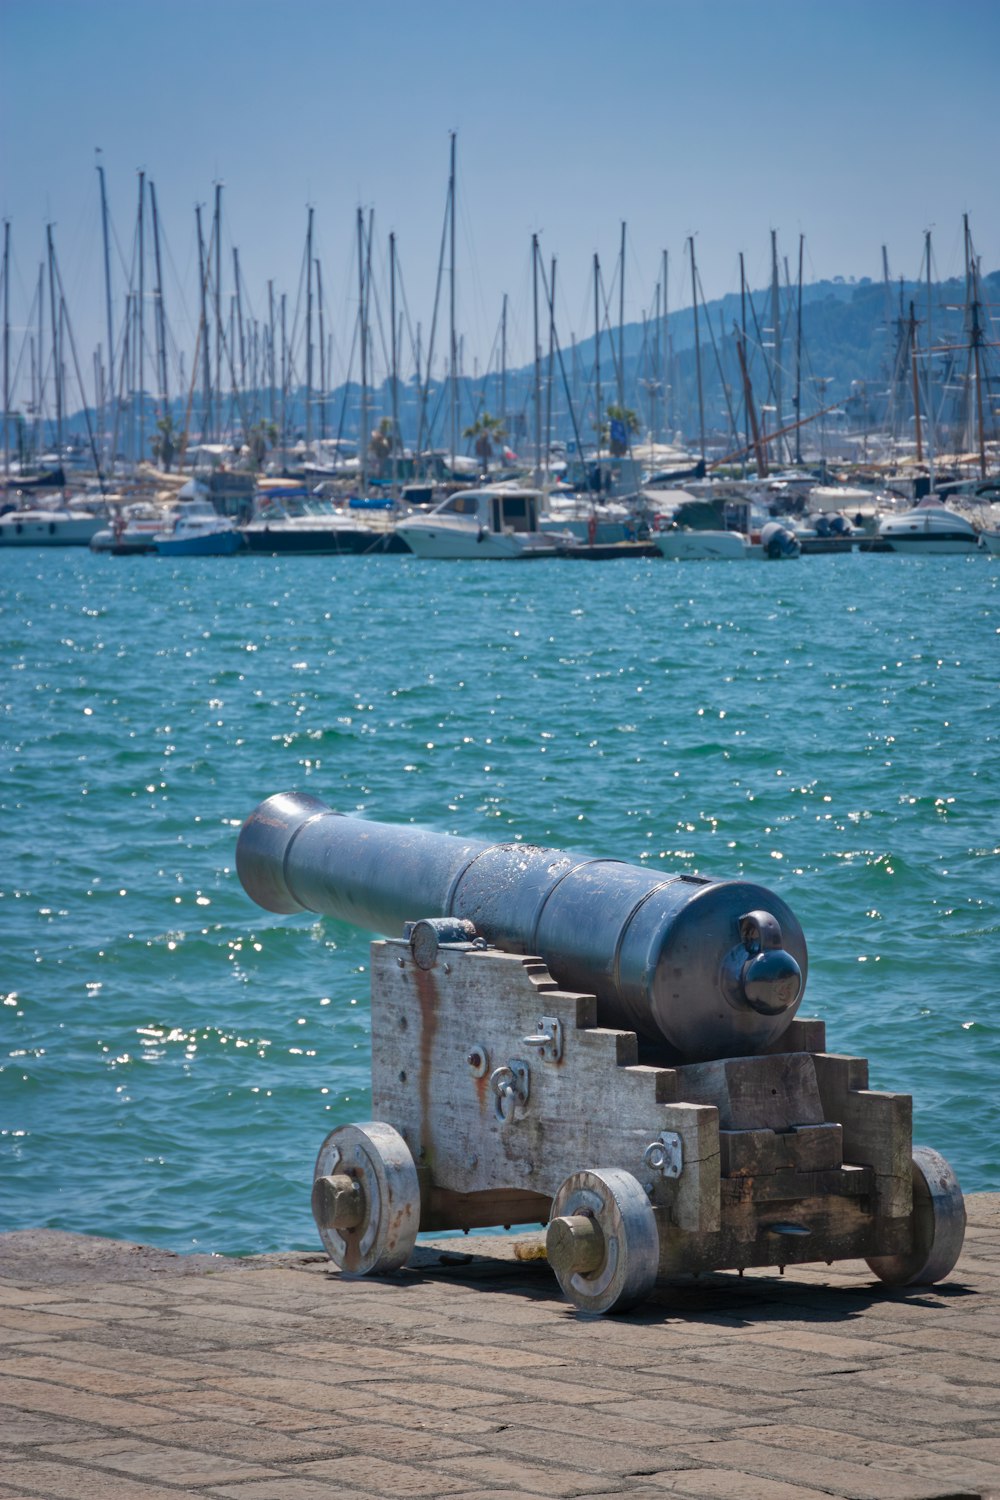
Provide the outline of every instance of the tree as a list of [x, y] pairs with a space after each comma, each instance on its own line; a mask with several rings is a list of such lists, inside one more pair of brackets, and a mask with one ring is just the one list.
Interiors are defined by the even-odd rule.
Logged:
[[151, 440], [151, 449], [153, 457], [165, 472], [169, 472], [176, 452], [176, 432], [171, 414], [168, 410], [157, 420], [157, 430]]
[[476, 419], [472, 425], [464, 430], [463, 437], [472, 440], [475, 453], [480, 460], [484, 469], [487, 469], [494, 450], [494, 443], [500, 444], [505, 440], [506, 434], [502, 420], [484, 410]]
[[369, 452], [377, 465], [380, 477], [384, 477], [387, 462], [393, 450], [393, 424], [391, 418], [385, 416], [379, 423], [378, 427], [371, 432], [369, 443]]
[[609, 404], [606, 409], [607, 422], [602, 425], [600, 437], [602, 442], [608, 441], [612, 456], [621, 457], [628, 453], [629, 435], [639, 431], [639, 422], [637, 414], [633, 409], [617, 404]]
[[278, 440], [278, 425], [272, 421], [259, 420], [250, 430], [248, 437], [248, 443], [253, 464], [256, 469], [260, 469], [264, 463], [268, 449], [274, 447]]

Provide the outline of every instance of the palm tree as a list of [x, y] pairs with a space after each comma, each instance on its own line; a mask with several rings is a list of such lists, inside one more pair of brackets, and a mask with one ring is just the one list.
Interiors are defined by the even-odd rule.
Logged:
[[612, 456], [621, 457], [628, 453], [629, 435], [639, 431], [639, 420], [635, 410], [618, 404], [609, 404], [606, 409], [606, 422], [602, 424], [600, 436], [602, 442], [608, 441]]
[[161, 465], [165, 472], [169, 472], [176, 452], [175, 431], [172, 414], [168, 411], [157, 420], [157, 430], [151, 441], [151, 448], [152, 454], [157, 463]]
[[494, 451], [494, 443], [500, 444], [505, 440], [506, 434], [502, 420], [484, 410], [476, 419], [472, 425], [464, 430], [463, 438], [472, 439], [475, 453], [482, 463], [484, 470], [488, 468], [489, 463]]
[[393, 424], [391, 418], [385, 416], [379, 423], [378, 427], [370, 433], [369, 450], [378, 467], [380, 477], [384, 476], [386, 463], [393, 450]]
[[269, 447], [273, 448], [277, 443], [279, 434], [277, 424], [272, 421], [261, 420], [251, 428], [248, 436], [250, 451], [254, 467], [260, 469], [263, 465]]

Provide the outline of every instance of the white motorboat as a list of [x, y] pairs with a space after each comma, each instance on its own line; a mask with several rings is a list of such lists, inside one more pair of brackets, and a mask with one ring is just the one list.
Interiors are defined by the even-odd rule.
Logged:
[[169, 556], [232, 556], [243, 547], [243, 538], [231, 519], [219, 514], [208, 500], [195, 499], [181, 503], [171, 528], [156, 534], [153, 539], [157, 554]]
[[252, 520], [243, 529], [242, 534], [250, 551], [276, 554], [358, 554], [406, 550], [392, 528], [392, 504], [353, 501], [345, 508], [336, 507], [329, 500], [310, 494], [301, 486], [269, 486], [258, 493]]
[[938, 497], [931, 495], [908, 511], [883, 517], [878, 528], [878, 538], [894, 551], [911, 555], [961, 554], [976, 551], [979, 546], [979, 533], [969, 520], [943, 505]]
[[984, 530], [980, 532], [980, 544], [984, 551], [993, 556], [1000, 556], [1000, 531], [992, 531]]
[[499, 485], [455, 493], [428, 513], [407, 516], [398, 522], [395, 532], [418, 557], [444, 559], [506, 560], [557, 556], [578, 541], [569, 532], [546, 532], [539, 528], [539, 513], [543, 500], [542, 491]]
[[0, 546], [87, 546], [104, 523], [101, 517], [86, 511], [53, 506], [49, 508], [40, 507], [12, 511], [0, 516]]
[[670, 561], [707, 560], [745, 560], [751, 556], [751, 548], [748, 537], [738, 531], [691, 528], [675, 524], [653, 533], [653, 540], [663, 556]]
[[117, 556], [146, 554], [156, 551], [155, 537], [166, 530], [176, 514], [174, 509], [166, 509], [150, 501], [137, 501], [120, 507], [115, 513], [112, 524], [96, 531], [90, 540], [91, 551], [110, 553]]

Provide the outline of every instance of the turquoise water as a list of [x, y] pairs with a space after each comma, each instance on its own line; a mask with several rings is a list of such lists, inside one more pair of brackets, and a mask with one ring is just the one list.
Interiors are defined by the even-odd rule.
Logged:
[[914, 1093], [916, 1139], [946, 1153], [966, 1189], [1000, 1188], [1000, 981], [1000, 564], [985, 558], [821, 557], [774, 565], [629, 563], [436, 564], [405, 558], [182, 560], [0, 552], [0, 855], [0, 1223], [46, 1225], [226, 1252], [317, 1246], [308, 1205], [313, 1158], [328, 1128], [369, 1117], [368, 938], [332, 920], [270, 916], [249, 903], [233, 871], [239, 823], [265, 795], [301, 787], [346, 811], [479, 837], [528, 839], [718, 876], [746, 875], [778, 890], [798, 914], [810, 945], [811, 974], [802, 1012], [825, 1017], [830, 1049], [869, 1056], [873, 1086]]

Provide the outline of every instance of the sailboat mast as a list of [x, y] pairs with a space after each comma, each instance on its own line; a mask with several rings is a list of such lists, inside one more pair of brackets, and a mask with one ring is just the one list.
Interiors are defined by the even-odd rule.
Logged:
[[451, 466], [453, 474], [457, 449], [457, 382], [455, 316], [455, 262], [456, 220], [455, 169], [456, 133], [451, 131], [450, 139], [449, 214], [450, 258], [449, 294], [450, 302], [450, 352], [449, 356], [451, 380], [450, 403]]
[[694, 325], [694, 332], [699, 420], [700, 455], [703, 461], [706, 455], [703, 386], [701, 364], [698, 307], [697, 277], [693, 234], [688, 240], [690, 253]]
[[[35, 411], [35, 453], [40, 453], [44, 445], [43, 420], [43, 411], [45, 399], [44, 350], [44, 277], [45, 269], [44, 262], [39, 262], [39, 268], [37, 292], [37, 348], [38, 372]], [[113, 361], [109, 354], [109, 363], [113, 380]]]
[[598, 255], [595, 251], [593, 259], [594, 287], [595, 364], [595, 408], [596, 450], [599, 458], [601, 446], [601, 438], [603, 422], [600, 357], [601, 325], [599, 300], [600, 266]]
[[670, 428], [670, 355], [669, 332], [668, 295], [669, 253], [665, 248], [662, 253], [663, 268], [662, 273], [663, 295], [663, 419], [665, 439], [669, 442]]
[[[107, 365], [108, 369], [107, 392], [107, 406], [105, 412], [105, 439], [109, 442], [112, 428], [111, 406], [114, 396], [114, 342], [109, 243], [108, 214], [105, 175], [102, 162], [98, 161], [97, 168], [99, 176], [101, 204], [107, 338]], [[39, 355], [41, 355], [41, 343], [39, 343]]]
[[269, 413], [270, 421], [274, 424], [276, 416], [276, 389], [275, 327], [274, 296], [273, 279], [268, 279], [268, 354], [269, 400]]
[[797, 298], [796, 349], [796, 392], [795, 397], [796, 441], [795, 460], [798, 465], [802, 463], [801, 440], [801, 382], [803, 291], [803, 257], [804, 235], [800, 233], [799, 244]]
[[359, 206], [357, 212], [357, 232], [359, 287], [359, 314], [361, 369], [361, 398], [359, 424], [359, 454], [361, 469], [361, 497], [367, 496], [368, 480], [368, 396], [367, 387], [368, 375], [367, 366], [368, 336], [366, 312], [366, 294], [365, 279], [366, 267], [364, 222], [363, 209]]
[[241, 397], [245, 397], [247, 383], [246, 376], [246, 348], [244, 322], [242, 309], [241, 278], [238, 247], [233, 245], [234, 294], [234, 304], [237, 336], [239, 345], [240, 375], [239, 385]]
[[[777, 252], [776, 231], [771, 229], [772, 268], [771, 305], [774, 351], [775, 432], [781, 431], [783, 427], [782, 389], [782, 351], [780, 293]], [[775, 460], [780, 463], [781, 449], [779, 445]]]
[[282, 292], [280, 297], [281, 375], [280, 402], [280, 434], [282, 447], [286, 447], [288, 432], [288, 414], [287, 410], [289, 374], [288, 365], [287, 326], [287, 294]]
[[978, 285], [978, 270], [972, 246], [967, 213], [963, 218], [966, 253], [966, 274], [969, 291], [969, 306], [971, 322], [970, 337], [974, 366], [974, 379], [976, 394], [977, 429], [980, 475], [981, 479], [986, 479], [986, 468], [981, 360], [981, 348], [983, 337], [980, 319], [980, 307]]
[[165, 413], [169, 413], [169, 398], [166, 347], [166, 335], [159, 223], [155, 184], [150, 179], [149, 188], [152, 214], [154, 245], [154, 257], [156, 276], [155, 299], [158, 367], [160, 393]]
[[911, 362], [912, 396], [913, 396], [916, 444], [916, 457], [918, 464], [922, 464], [923, 458], [917, 360], [915, 303], [911, 300], [910, 305], [909, 330], [909, 338]]
[[145, 459], [144, 345], [144, 277], [145, 173], [141, 169], [138, 174], [139, 182], [138, 211], [138, 274], [137, 343], [138, 360], [137, 367], [137, 384], [139, 408], [138, 419], [138, 461]]
[[398, 370], [396, 308], [396, 259], [395, 232], [390, 232], [389, 240], [390, 260], [391, 373], [392, 450], [393, 462], [392, 470], [394, 483], [398, 482], [399, 415], [398, 402]]
[[200, 303], [200, 331], [202, 347], [203, 402], [202, 439], [203, 443], [211, 440], [213, 424], [212, 415], [212, 393], [206, 294], [207, 271], [205, 249], [201, 216], [201, 205], [197, 204], [196, 215], [199, 267]]
[[539, 250], [537, 233], [532, 234], [533, 313], [534, 398], [535, 416], [535, 483], [539, 482], [541, 467], [541, 414], [540, 391], [540, 357], [538, 303], [538, 260]]
[[621, 236], [619, 266], [619, 298], [618, 378], [617, 385], [619, 406], [624, 409], [625, 400], [624, 385], [624, 310], [625, 276], [626, 224], [623, 220], [621, 227]]
[[63, 435], [61, 357], [59, 333], [60, 327], [59, 311], [56, 299], [52, 227], [51, 223], [46, 226], [47, 237], [50, 313], [51, 327], [53, 371], [55, 386], [56, 424], [56, 446], [61, 460]]
[[222, 435], [222, 345], [223, 341], [222, 322], [221, 240], [221, 201], [222, 183], [217, 181], [215, 188], [214, 224], [213, 229], [215, 252], [215, 292], [216, 338], [215, 383], [218, 395], [217, 406], [219, 421], [219, 434], [220, 440]]
[[308, 451], [312, 441], [312, 397], [313, 375], [313, 343], [312, 338], [313, 260], [312, 255], [313, 209], [310, 205], [308, 212], [306, 253], [307, 267], [306, 332], [306, 391], [305, 438]]
[[931, 492], [935, 490], [935, 476], [934, 465], [935, 445], [933, 385], [933, 361], [932, 308], [931, 233], [928, 229], [925, 233], [927, 332], [927, 357], [925, 381], [925, 405], [927, 414], [929, 479]]
[[505, 291], [502, 302], [501, 333], [501, 374], [500, 397], [500, 420], [506, 427], [507, 403], [507, 309], [508, 297]]
[[320, 362], [319, 435], [322, 441], [326, 436], [326, 412], [327, 368], [325, 344], [321, 264], [318, 257], [315, 262], [319, 352]]
[[3, 424], [4, 432], [4, 465], [5, 473], [9, 474], [10, 466], [9, 423], [10, 399], [10, 325], [9, 302], [10, 258], [10, 220], [4, 219], [3, 283], [4, 293], [3, 328], [3, 390], [4, 412]]
[[551, 262], [551, 273], [549, 293], [549, 338], [546, 407], [546, 436], [544, 466], [545, 479], [548, 484], [552, 436], [552, 409], [555, 333], [554, 309], [556, 286], [556, 259], [553, 255]]

